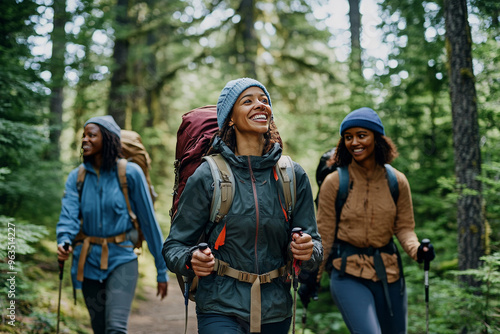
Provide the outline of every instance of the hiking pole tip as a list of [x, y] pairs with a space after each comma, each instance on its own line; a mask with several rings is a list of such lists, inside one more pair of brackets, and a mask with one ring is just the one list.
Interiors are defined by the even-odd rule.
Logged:
[[[58, 301], [57, 322], [57, 326], [56, 333], [59, 334], [60, 314], [61, 297], [62, 289], [62, 282], [63, 278], [64, 266], [65, 261], [61, 260], [58, 260], [59, 272], [59, 292]], [[67, 242], [65, 242], [62, 248], [66, 251], [68, 251], [70, 244]]]
[[[425, 292], [426, 314], [426, 333], [428, 334], [429, 332], [429, 277], [430, 261], [426, 259], [424, 259], [424, 282]], [[430, 244], [430, 239], [426, 238], [424, 239], [423, 239], [421, 243], [422, 243], [423, 247], [429, 248]]]

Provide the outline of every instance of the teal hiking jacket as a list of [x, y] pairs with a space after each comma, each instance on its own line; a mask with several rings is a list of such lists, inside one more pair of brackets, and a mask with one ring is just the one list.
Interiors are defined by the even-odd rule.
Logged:
[[[293, 227], [300, 227], [313, 238], [314, 250], [311, 259], [302, 264], [303, 269], [312, 270], [318, 267], [323, 257], [321, 240], [317, 230], [312, 192], [308, 177], [300, 165], [294, 162], [297, 199], [291, 223], [286, 220], [280, 202], [284, 204], [284, 196], [282, 186], [274, 177], [273, 168], [281, 156], [281, 147], [276, 143], [272, 150], [263, 156], [236, 156], [218, 137], [214, 143], [215, 149], [221, 153], [231, 166], [235, 181], [235, 195], [229, 212], [217, 225], [209, 236], [208, 243], [215, 258], [228, 263], [234, 269], [252, 273], [263, 274], [284, 266], [290, 258], [290, 232]], [[208, 163], [203, 162], [188, 180], [180, 199], [177, 213], [173, 220], [170, 233], [164, 244], [163, 253], [169, 270], [187, 276], [194, 277], [194, 272], [186, 267], [190, 247], [196, 244], [203, 232], [208, 233], [212, 225], [209, 220], [214, 183]], [[200, 277], [195, 299], [197, 312], [221, 314], [238, 317], [249, 323], [251, 284], [226, 276], [221, 276], [213, 273], [205, 277]], [[261, 284], [261, 311], [263, 324], [285, 320], [292, 316], [292, 300], [289, 282], [282, 278], [276, 278], [271, 283]], [[224, 226], [226, 230], [225, 243], [215, 249], [215, 243]]]

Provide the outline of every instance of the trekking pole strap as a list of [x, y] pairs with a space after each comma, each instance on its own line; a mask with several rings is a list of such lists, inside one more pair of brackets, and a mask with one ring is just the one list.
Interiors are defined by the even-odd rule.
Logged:
[[240, 271], [230, 267], [229, 264], [216, 258], [215, 261], [214, 271], [220, 276], [228, 276], [243, 282], [252, 284], [251, 291], [250, 323], [250, 332], [260, 332], [261, 320], [261, 293], [260, 286], [261, 284], [270, 283], [273, 279], [287, 275], [287, 267], [286, 265], [265, 274], [257, 274]]

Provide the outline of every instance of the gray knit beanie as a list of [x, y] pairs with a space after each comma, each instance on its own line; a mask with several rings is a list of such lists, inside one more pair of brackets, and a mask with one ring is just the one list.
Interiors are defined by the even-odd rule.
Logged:
[[98, 124], [102, 126], [112, 133], [118, 136], [118, 138], [121, 138], [120, 132], [120, 128], [112, 116], [108, 115], [104, 116], [99, 116], [90, 118], [84, 125], [84, 127], [88, 125], [86, 124], [93, 123]]
[[340, 126], [340, 133], [342, 136], [345, 131], [350, 128], [355, 127], [360, 127], [374, 131], [379, 133], [385, 135], [384, 127], [377, 113], [373, 109], [366, 107], [354, 110], [345, 117]]
[[[240, 78], [228, 82], [221, 92], [217, 104], [217, 120], [219, 129], [221, 129], [226, 119], [230, 113], [237, 99], [242, 92], [250, 87], [256, 86], [262, 89], [266, 95], [268, 99], [270, 108], [271, 106], [271, 99], [269, 94], [263, 84], [258, 81], [254, 79], [248, 78]], [[272, 113], [272, 107], [271, 110]]]

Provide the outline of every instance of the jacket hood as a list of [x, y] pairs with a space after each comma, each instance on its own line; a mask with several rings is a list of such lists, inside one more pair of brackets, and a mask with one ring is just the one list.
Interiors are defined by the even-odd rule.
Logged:
[[275, 143], [272, 149], [268, 152], [262, 156], [250, 156], [250, 160], [247, 156], [236, 156], [232, 150], [225, 144], [219, 136], [217, 136], [214, 141], [212, 146], [216, 151], [220, 152], [225, 159], [233, 166], [236, 168], [247, 168], [250, 162], [252, 169], [264, 169], [273, 167], [278, 161], [281, 156], [282, 152], [281, 146], [277, 143]]

